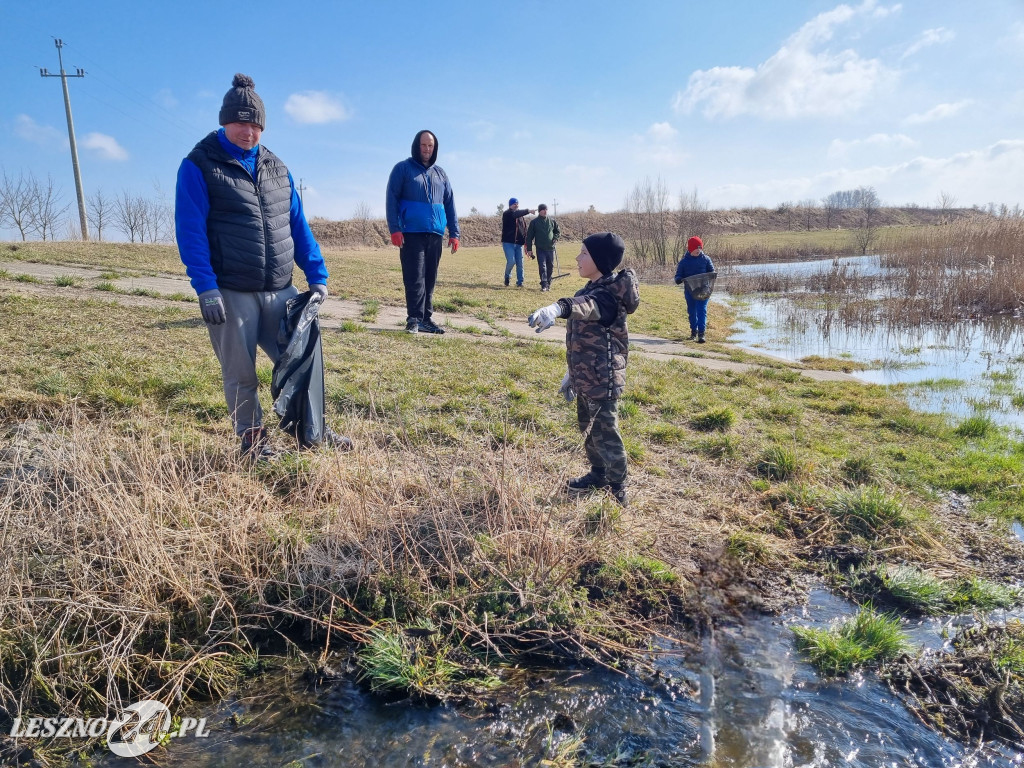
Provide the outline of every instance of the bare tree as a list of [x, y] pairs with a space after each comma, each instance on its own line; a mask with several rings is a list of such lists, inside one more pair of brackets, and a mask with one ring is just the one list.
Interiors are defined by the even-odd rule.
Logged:
[[818, 208], [818, 204], [815, 199], [809, 198], [798, 203], [804, 218], [805, 228], [806, 231], [810, 231], [812, 227], [812, 222], [815, 212]]
[[940, 191], [937, 197], [937, 205], [941, 213], [940, 218], [940, 223], [946, 223], [949, 219], [949, 213], [955, 206], [957, 202], [957, 198], [953, 194], [946, 191]]
[[854, 235], [855, 244], [861, 251], [863, 256], [876, 238], [877, 231], [877, 215], [880, 205], [880, 201], [876, 190], [872, 187], [859, 187], [855, 192], [856, 198], [860, 212], [860, 224]]
[[353, 214], [353, 217], [359, 229], [361, 241], [364, 245], [368, 245], [368, 238], [372, 216], [372, 210], [370, 205], [366, 201], [362, 201], [357, 204]]
[[115, 198], [113, 205], [113, 221], [116, 228], [129, 237], [133, 244], [138, 237], [140, 243], [145, 241], [148, 212], [148, 203], [144, 198], [133, 196], [129, 191], [124, 190], [119, 198]]
[[660, 177], [654, 182], [648, 177], [642, 182], [638, 182], [626, 197], [625, 206], [627, 221], [628, 234], [632, 244], [634, 257], [642, 264], [668, 265], [670, 259], [668, 240], [669, 221], [668, 194], [667, 188]]
[[0, 180], [0, 223], [5, 223], [18, 229], [23, 241], [27, 240], [27, 233], [32, 230], [33, 214], [34, 178], [26, 179], [23, 173], [15, 179], [4, 172]]
[[835, 193], [822, 197], [821, 202], [825, 217], [825, 229], [831, 229], [832, 218], [837, 213], [839, 206], [835, 198]]
[[673, 260], [677, 262], [681, 259], [686, 249], [686, 243], [690, 237], [695, 236], [703, 238], [707, 237], [709, 204], [699, 198], [696, 186], [690, 194], [680, 192], [678, 218], [675, 238], [673, 243], [672, 254]]
[[60, 189], [56, 186], [50, 174], [44, 183], [32, 177], [31, 182], [32, 187], [30, 216], [31, 220], [30, 227], [44, 242], [48, 239], [53, 239], [55, 231], [63, 219], [70, 205], [62, 202]]
[[97, 189], [94, 193], [87, 198], [87, 209], [89, 222], [96, 232], [97, 240], [102, 242], [102, 234], [104, 226], [109, 220], [112, 214], [112, 203], [105, 195], [101, 189]]

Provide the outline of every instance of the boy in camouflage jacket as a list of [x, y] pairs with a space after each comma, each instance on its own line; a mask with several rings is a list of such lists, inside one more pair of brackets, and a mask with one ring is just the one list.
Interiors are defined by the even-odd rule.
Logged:
[[563, 379], [560, 391], [568, 401], [577, 398], [577, 416], [591, 470], [587, 474], [568, 483], [569, 492], [583, 493], [608, 488], [623, 507], [627, 504], [626, 481], [627, 469], [625, 448], [618, 428], [617, 411], [618, 401], [624, 388], [628, 349], [627, 315], [633, 313], [639, 305], [638, 280], [631, 269], [613, 272], [621, 262], [626, 247], [620, 236], [607, 232], [592, 235], [585, 239], [576, 260], [580, 275], [590, 281], [571, 298], [564, 298], [533, 313], [527, 322], [539, 332], [553, 326], [555, 318], [567, 318], [567, 372]]

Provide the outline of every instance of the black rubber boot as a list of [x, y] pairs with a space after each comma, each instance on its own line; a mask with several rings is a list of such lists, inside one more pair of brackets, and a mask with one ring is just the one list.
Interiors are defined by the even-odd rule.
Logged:
[[705, 335], [702, 331], [700, 334], [699, 332], [697, 339], [697, 343], [701, 344], [705, 343]]

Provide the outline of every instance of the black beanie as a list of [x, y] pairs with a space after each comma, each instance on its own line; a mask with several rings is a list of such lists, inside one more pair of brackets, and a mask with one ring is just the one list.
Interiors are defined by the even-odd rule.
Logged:
[[241, 73], [236, 73], [232, 82], [232, 88], [225, 94], [219, 116], [219, 125], [237, 122], [252, 123], [258, 125], [261, 129], [265, 129], [265, 110], [263, 101], [255, 91], [253, 79]]
[[598, 269], [604, 275], [610, 275], [621, 262], [625, 251], [625, 242], [617, 235], [611, 232], [595, 233], [586, 238], [583, 243]]

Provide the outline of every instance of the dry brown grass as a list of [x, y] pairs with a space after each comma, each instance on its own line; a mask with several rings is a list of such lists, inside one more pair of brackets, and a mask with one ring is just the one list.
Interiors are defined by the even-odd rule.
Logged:
[[684, 592], [685, 584], [643, 586], [661, 608], [634, 611], [629, 594], [587, 595], [597, 569], [630, 548], [632, 523], [602, 524], [610, 510], [608, 499], [567, 505], [538, 503], [530, 464], [543, 464], [530, 454], [513, 456], [468, 449], [440, 454], [398, 445], [369, 424], [356, 436], [362, 449], [354, 455], [307, 454], [249, 472], [220, 440], [195, 435], [183, 440], [171, 424], [136, 425], [88, 414], [73, 404], [13, 429], [0, 461], [0, 543], [10, 559], [0, 578], [0, 704], [8, 712], [109, 713], [140, 697], [167, 700], [224, 693], [245, 670], [255, 668], [261, 647], [277, 633], [364, 641], [379, 622], [393, 620], [404, 626], [426, 621], [438, 627], [448, 643], [484, 657], [509, 658], [524, 654], [602, 663], [630, 654], [673, 610], [668, 596]]

